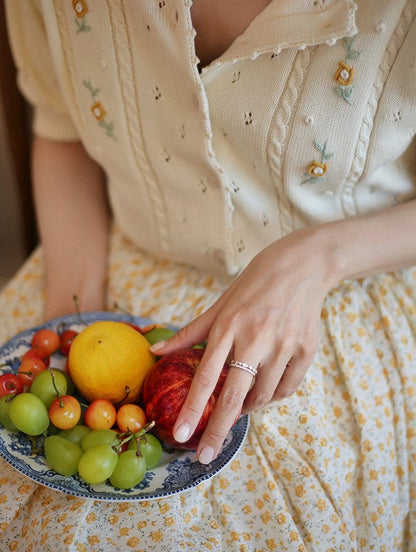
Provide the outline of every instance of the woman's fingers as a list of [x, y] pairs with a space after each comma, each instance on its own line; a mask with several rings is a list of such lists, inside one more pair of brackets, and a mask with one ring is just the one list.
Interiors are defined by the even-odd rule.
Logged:
[[217, 456], [230, 429], [237, 419], [240, 414], [244, 400], [253, 380], [253, 376], [248, 373], [235, 368], [230, 368], [222, 390], [218, 398], [215, 409], [211, 415], [206, 429], [198, 445], [197, 454], [199, 461], [204, 464], [208, 464]]
[[179, 349], [191, 346], [208, 338], [206, 349], [174, 428], [175, 439], [182, 442], [187, 441], [197, 426], [208, 400], [216, 385], [224, 363], [230, 354], [238, 361], [257, 367], [258, 371], [253, 385], [253, 375], [239, 368], [231, 368], [207, 427], [199, 442], [197, 453], [201, 462], [206, 463], [216, 457], [230, 428], [241, 412], [244, 404], [245, 411], [265, 405], [271, 400], [288, 396], [296, 390], [313, 358], [316, 347], [322, 301], [326, 294], [326, 272], [321, 250], [311, 247], [309, 239], [301, 232], [292, 237], [275, 242], [254, 258], [248, 266], [211, 308], [165, 343], [151, 348], [158, 354], [167, 354]]
[[188, 440], [196, 428], [204, 410], [209, 398], [214, 390], [227, 357], [232, 345], [232, 338], [220, 340], [215, 346], [211, 340], [208, 344], [202, 359], [193, 379], [190, 389], [176, 421], [174, 428], [174, 437], [179, 442], [184, 442]]
[[202, 314], [184, 327], [180, 328], [176, 334], [168, 340], [156, 343], [149, 348], [155, 354], [161, 354], [165, 355], [183, 348], [191, 347], [206, 340], [210, 330], [218, 315], [228, 295], [232, 291], [229, 287], [220, 298], [208, 309]]
[[[233, 347], [233, 356], [238, 364], [231, 363], [223, 387], [205, 430], [198, 445], [197, 454], [200, 462], [205, 464], [210, 462], [217, 456], [230, 429], [241, 413], [247, 396], [251, 388], [257, 403], [265, 404], [271, 400], [290, 354], [282, 350], [279, 354], [272, 355], [273, 362], [262, 363], [262, 356], [264, 352], [264, 344], [254, 336], [245, 338], [243, 334]], [[185, 416], [199, 411], [196, 406], [201, 398], [200, 381], [207, 377], [204, 372], [208, 373], [213, 370], [214, 357], [209, 354], [204, 358], [197, 375], [196, 383], [191, 386], [192, 391], [188, 396]], [[227, 345], [221, 346], [223, 352], [228, 352], [233, 344], [228, 341]], [[258, 370], [256, 376], [249, 372]], [[216, 385], [211, 382], [210, 389]], [[205, 402], [209, 398], [204, 396]], [[238, 366], [242, 362], [242, 368]]]

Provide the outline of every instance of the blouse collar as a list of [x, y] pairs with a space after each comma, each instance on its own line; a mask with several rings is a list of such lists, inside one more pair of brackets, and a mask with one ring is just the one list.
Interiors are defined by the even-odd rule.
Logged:
[[238, 37], [226, 51], [203, 70], [204, 72], [223, 63], [239, 61], [245, 59], [255, 59], [258, 55], [266, 53], [278, 53], [284, 49], [292, 47], [303, 48], [325, 43], [331, 45], [341, 38], [354, 35], [357, 31], [355, 20], [356, 3], [352, 0], [317, 0], [313, 2], [302, 0], [274, 0], [255, 18], [243, 34]]

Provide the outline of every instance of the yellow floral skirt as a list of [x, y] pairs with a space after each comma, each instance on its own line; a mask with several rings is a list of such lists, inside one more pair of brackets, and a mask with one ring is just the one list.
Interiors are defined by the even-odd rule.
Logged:
[[[193, 489], [169, 498], [144, 502], [105, 502], [72, 497], [39, 485], [19, 473], [0, 459], [0, 551], [96, 551], [191, 552], [342, 551], [416, 551], [416, 268], [373, 277], [346, 282], [329, 293], [322, 312], [319, 352], [295, 396], [253, 413], [245, 444], [229, 465], [216, 476]], [[179, 326], [189, 321], [212, 303], [229, 282], [216, 276], [166, 262], [154, 261], [141, 253], [114, 230], [110, 257], [108, 309], [116, 302], [135, 314]], [[42, 251], [37, 250], [0, 295], [0, 342], [22, 330], [42, 321], [44, 285]]]

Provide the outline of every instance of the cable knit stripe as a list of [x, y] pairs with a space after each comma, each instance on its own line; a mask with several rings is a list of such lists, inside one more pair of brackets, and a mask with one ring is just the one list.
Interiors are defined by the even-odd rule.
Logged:
[[392, 66], [402, 45], [416, 12], [415, 1], [409, 0], [392, 35], [381, 63], [365, 112], [350, 173], [341, 192], [341, 201], [345, 217], [358, 215], [358, 210], [355, 201], [355, 187], [362, 177], [365, 169], [367, 154], [370, 142], [374, 119], [379, 101], [383, 92], [383, 88]]
[[124, 2], [114, 2], [106, 1], [111, 23], [114, 48], [118, 63], [118, 74], [120, 82], [120, 88], [123, 98], [129, 137], [134, 159], [138, 172], [147, 184], [146, 189], [149, 195], [155, 219], [158, 223], [157, 227], [161, 248], [166, 254], [170, 249], [167, 225], [166, 209], [163, 196], [149, 158], [147, 154], [141, 126], [140, 106], [133, 70], [134, 66], [131, 55], [131, 45], [129, 41], [128, 25], [125, 12]]
[[268, 148], [267, 149], [271, 171], [278, 190], [278, 196], [280, 223], [282, 235], [289, 234], [294, 228], [294, 217], [293, 208], [284, 189], [279, 192], [279, 187], [284, 186], [283, 177], [283, 157], [289, 133], [289, 127], [294, 110], [300, 95], [300, 90], [307, 66], [309, 65], [311, 58], [310, 50], [307, 49], [298, 51], [293, 64], [293, 68], [273, 117], [273, 125], [270, 132]]

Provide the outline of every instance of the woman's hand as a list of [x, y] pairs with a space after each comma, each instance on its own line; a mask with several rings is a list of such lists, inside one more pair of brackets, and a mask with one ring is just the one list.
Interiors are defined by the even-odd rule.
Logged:
[[257, 368], [258, 372], [253, 383], [253, 376], [238, 368], [230, 368], [222, 392], [198, 447], [197, 453], [201, 463], [208, 463], [216, 457], [230, 428], [240, 414], [262, 406], [273, 400], [287, 397], [295, 392], [314, 357], [317, 348], [319, 319], [323, 300], [332, 286], [331, 254], [322, 247], [318, 232], [310, 228], [298, 231], [272, 244], [255, 257], [213, 306], [168, 341], [151, 348], [155, 353], [164, 354], [196, 344], [208, 338], [206, 350], [174, 429], [175, 438], [181, 442], [188, 440], [197, 425], [207, 401], [215, 386], [224, 363], [228, 356]]

